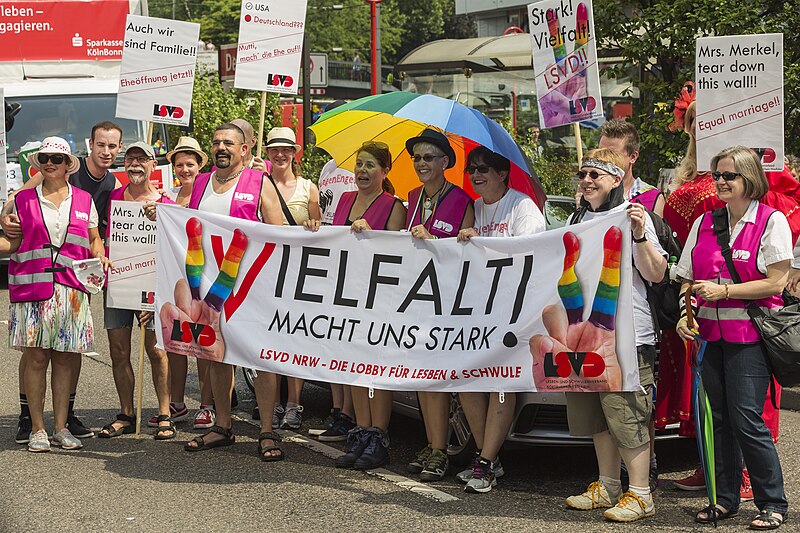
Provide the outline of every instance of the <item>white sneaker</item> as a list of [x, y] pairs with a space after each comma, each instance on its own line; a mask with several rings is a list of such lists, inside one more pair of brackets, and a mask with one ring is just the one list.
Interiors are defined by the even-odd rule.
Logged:
[[44, 429], [30, 434], [28, 445], [28, 451], [37, 453], [40, 452], [49, 452], [51, 448], [50, 441], [47, 433]]
[[590, 510], [600, 508], [606, 508], [613, 507], [619, 498], [619, 494], [610, 494], [604, 484], [598, 480], [590, 484], [584, 493], [576, 496], [571, 496], [566, 499], [567, 505], [572, 508], [582, 510]]
[[655, 515], [655, 510], [652, 496], [646, 497], [642, 497], [629, 491], [624, 493], [615, 506], [605, 511], [604, 516], [609, 520], [621, 522], [630, 522]]
[[[479, 455], [476, 455], [467, 467], [456, 474], [456, 478], [461, 482], [467, 484], [472, 478], [473, 470], [479, 459]], [[493, 462], [494, 472], [494, 477], [498, 479], [504, 476], [504, 470], [499, 457]]]

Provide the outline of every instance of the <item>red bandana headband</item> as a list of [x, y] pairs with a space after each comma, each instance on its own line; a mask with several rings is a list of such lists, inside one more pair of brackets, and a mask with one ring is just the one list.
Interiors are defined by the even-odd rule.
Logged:
[[674, 121], [669, 126], [669, 130], [673, 132], [684, 130], [684, 122], [686, 111], [690, 104], [696, 100], [695, 86], [692, 81], [686, 81], [684, 85], [675, 101], [673, 115], [674, 113]]

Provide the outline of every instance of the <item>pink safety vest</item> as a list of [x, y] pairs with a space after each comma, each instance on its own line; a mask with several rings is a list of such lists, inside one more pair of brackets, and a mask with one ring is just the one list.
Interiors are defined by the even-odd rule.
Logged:
[[[753, 325], [746, 310], [747, 300], [733, 299], [708, 302], [698, 297], [697, 321], [701, 337], [708, 341], [722, 340], [733, 343], [759, 343], [760, 335]], [[698, 233], [698, 240], [691, 253], [694, 280], [710, 280], [720, 284], [733, 284], [732, 280], [714, 233], [712, 212], [706, 212], [702, 217]], [[734, 264], [742, 282], [763, 279], [767, 276], [757, 269], [757, 257], [761, 242], [769, 217], [777, 211], [759, 202], [755, 222], [746, 224], [731, 245]], [[766, 309], [784, 306], [781, 294], [753, 301], [757, 306]]]
[[[372, 229], [378, 230], [382, 230], [386, 229], [396, 198], [387, 192], [384, 192], [376, 198], [361, 217], [366, 220]], [[337, 206], [334, 216], [333, 225], [346, 225], [353, 205], [357, 195], [357, 191], [348, 191], [343, 193]]]
[[[452, 186], [439, 201], [431, 217], [423, 224], [430, 234], [442, 238], [454, 237], [458, 234], [468, 206], [473, 202], [470, 196], [460, 187]], [[420, 201], [422, 186], [409, 192], [406, 226], [409, 228], [421, 224], [424, 209]]]
[[658, 189], [650, 189], [633, 196], [629, 201], [633, 203], [638, 203], [644, 206], [651, 211], [653, 211], [658, 198], [661, 194]]
[[[229, 216], [248, 220], [259, 221], [261, 188], [264, 175], [262, 171], [245, 168], [237, 181], [231, 202]], [[188, 208], [197, 209], [209, 184], [212, 172], [198, 175], [195, 179]]]
[[[87, 293], [86, 287], [77, 279], [72, 268], [73, 261], [92, 258], [88, 232], [88, 227], [92, 204], [92, 198], [87, 192], [71, 186], [72, 193], [69, 224], [64, 242], [59, 250], [50, 250], [52, 243], [44, 220], [37, 190], [33, 188], [19, 191], [14, 200], [21, 223], [23, 237], [19, 249], [10, 258], [8, 279], [10, 302], [18, 302], [43, 301], [52, 298], [55, 282]], [[64, 271], [52, 272], [53, 268], [65, 267]]]

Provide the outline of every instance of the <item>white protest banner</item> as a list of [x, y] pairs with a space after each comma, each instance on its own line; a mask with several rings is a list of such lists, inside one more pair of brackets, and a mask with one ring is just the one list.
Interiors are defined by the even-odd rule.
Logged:
[[323, 167], [320, 173], [318, 182], [319, 190], [319, 203], [322, 216], [321, 223], [328, 225], [332, 224], [336, 208], [343, 192], [357, 190], [355, 179], [353, 172], [338, 167], [337, 163], [332, 158]]
[[305, 23], [307, 0], [244, 0], [242, 4], [234, 85], [237, 88], [297, 95], [300, 75], [301, 54]]
[[200, 25], [195, 23], [133, 15], [127, 16], [116, 112], [117, 117], [183, 126], [189, 126]]
[[601, 97], [599, 72], [597, 60], [596, 37], [591, 0], [545, 0], [528, 5], [533, 61], [536, 82], [540, 124], [542, 129], [599, 118], [604, 115]]
[[121, 309], [154, 311], [154, 294], [156, 283], [156, 224], [145, 217], [143, 210], [143, 203], [113, 200], [111, 204], [111, 211], [109, 221], [110, 238], [109, 245], [109, 258], [114, 266], [108, 271], [108, 307]]
[[[510, 238], [475, 238], [464, 244], [453, 239], [420, 241], [403, 232], [370, 231], [356, 235], [346, 227], [324, 227], [315, 233], [300, 227], [275, 226], [163, 205], [159, 208], [156, 305], [158, 342], [169, 351], [302, 378], [394, 390], [481, 391], [640, 390], [632, 313], [630, 225], [626, 213], [612, 213], [601, 219], [533, 236]], [[551, 339], [547, 330], [568, 332], [565, 338]]]
[[[8, 179], [7, 172], [7, 157], [6, 153], [7, 147], [5, 125], [5, 119], [0, 127], [0, 177], [4, 177], [0, 182], [0, 200], [6, 200], [8, 197], [7, 183]], [[4, 89], [0, 86], [0, 104], [5, 113]]]
[[783, 40], [783, 34], [757, 34], [732, 36], [699, 38], [696, 43], [696, 135], [698, 168], [702, 170], [710, 169], [710, 160], [723, 149], [735, 145], [747, 145], [759, 154], [765, 171], [781, 171], [784, 167], [784, 147]]

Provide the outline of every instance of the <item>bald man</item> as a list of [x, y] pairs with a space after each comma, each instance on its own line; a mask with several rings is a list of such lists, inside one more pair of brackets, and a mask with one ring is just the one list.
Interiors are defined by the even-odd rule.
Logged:
[[245, 167], [268, 172], [271, 170], [271, 166], [261, 158], [256, 156], [255, 149], [257, 141], [253, 126], [248, 121], [238, 118], [231, 121], [230, 123], [235, 125], [241, 129], [245, 136], [245, 143], [251, 148], [248, 151], [247, 158], [244, 162]]

